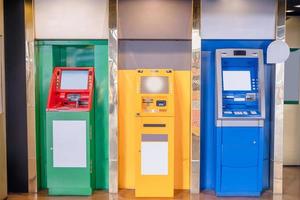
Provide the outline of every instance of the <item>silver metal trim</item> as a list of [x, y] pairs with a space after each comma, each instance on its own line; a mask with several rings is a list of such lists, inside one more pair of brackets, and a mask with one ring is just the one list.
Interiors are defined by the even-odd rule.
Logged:
[[195, 117], [192, 112], [197, 112], [201, 113], [201, 82], [201, 43], [200, 30], [201, 0], [193, 0], [193, 17], [192, 38], [192, 54], [191, 85], [191, 144], [190, 149], [191, 147], [190, 153], [191, 151], [190, 160], [190, 193], [196, 193], [196, 194], [200, 192], [200, 133], [200, 122], [201, 116]]
[[216, 122], [216, 126], [219, 127], [263, 127], [264, 125], [264, 120], [233, 120], [229, 119], [231, 120], [217, 120]]
[[[273, 190], [273, 193], [277, 195], [277, 198], [283, 194], [283, 146], [284, 124], [284, 92], [284, 63], [279, 63], [275, 65], [275, 86], [273, 108], [273, 131], [271, 139], [271, 149], [270, 178], [271, 186]], [[286, 0], [278, 0], [277, 3], [276, 33], [276, 40], [280, 40], [285, 41], [286, 27]]]
[[117, 14], [118, 0], [109, 0], [109, 41], [108, 39], [109, 49], [108, 55], [109, 63], [109, 193], [118, 193], [118, 83], [118, 42], [117, 19]]
[[[258, 71], [259, 83], [260, 89], [259, 87], [260, 100], [259, 104], [261, 116], [259, 117], [255, 117], [251, 118], [251, 120], [255, 120], [264, 119], [265, 117], [265, 93], [264, 72], [263, 53], [261, 49], [217, 49], [216, 52], [216, 84], [217, 106], [217, 110], [216, 108], [217, 116], [217, 120], [222, 120], [229, 119], [233, 120], [236, 119], [240, 119], [242, 118], [232, 117], [224, 117], [222, 107], [223, 107], [222, 94], [222, 69], [221, 62], [222, 58], [226, 57], [227, 58], [258, 58], [259, 62], [259, 67]], [[233, 52], [237, 50], [247, 51], [245, 56], [235, 56]], [[245, 118], [243, 121], [246, 120]]]
[[35, 125], [36, 119], [35, 112], [36, 108], [35, 89], [36, 85], [35, 84], [35, 71], [36, 71], [35, 67], [34, 42], [35, 37], [34, 14], [34, 0], [25, 0], [24, 3], [25, 25], [25, 51], [26, 73], [26, 91], [27, 123], [28, 157], [28, 192], [34, 193], [38, 191], [37, 169], [36, 154], [36, 123]]

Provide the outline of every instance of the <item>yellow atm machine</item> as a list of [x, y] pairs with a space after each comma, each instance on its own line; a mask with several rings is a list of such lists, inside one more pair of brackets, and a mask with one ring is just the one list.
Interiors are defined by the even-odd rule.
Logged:
[[137, 106], [136, 110], [138, 139], [137, 150], [136, 187], [135, 193], [136, 197], [172, 197], [174, 193], [174, 74], [172, 69], [137, 69]]

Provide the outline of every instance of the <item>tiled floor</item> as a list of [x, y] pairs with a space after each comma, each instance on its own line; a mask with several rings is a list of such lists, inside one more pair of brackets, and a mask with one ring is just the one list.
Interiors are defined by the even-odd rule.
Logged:
[[[270, 191], [265, 192], [260, 198], [243, 198], [239, 197], [233, 198], [216, 198], [213, 194], [207, 193], [202, 193], [198, 195], [190, 195], [188, 191], [176, 191], [174, 199], [199, 200], [218, 200], [216, 199], [225, 200], [253, 200], [257, 199], [266, 200], [300, 200], [300, 167], [296, 168], [297, 167], [290, 167], [288, 168], [284, 168], [284, 196], [273, 196]], [[110, 195], [106, 192], [102, 191], [96, 191], [93, 196], [89, 197], [50, 197], [44, 192], [37, 194], [13, 194], [9, 195], [9, 200], [107, 200], [105, 199], [112, 200], [123, 200], [128, 199], [132, 200], [137, 199], [141, 200], [145, 199], [149, 200], [154, 198], [134, 198], [134, 190], [121, 190], [118, 195]], [[162, 198], [155, 198], [158, 199], [164, 199]]]

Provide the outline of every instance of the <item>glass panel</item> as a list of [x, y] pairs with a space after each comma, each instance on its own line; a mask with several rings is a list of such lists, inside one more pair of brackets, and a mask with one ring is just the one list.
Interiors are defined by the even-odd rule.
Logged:
[[64, 46], [56, 45], [58, 46], [54, 46], [53, 51], [54, 60], [53, 58], [54, 66], [60, 66], [79, 67], [91, 67], [95, 65], [94, 62], [94, 47], [89, 45], [84, 45]]
[[223, 71], [223, 85], [224, 91], [251, 91], [251, 75], [250, 71]]
[[73, 70], [63, 70], [62, 73], [61, 84], [61, 88], [59, 89], [70, 90], [74, 89], [78, 90], [83, 89], [87, 89], [88, 87], [88, 71], [86, 70], [81, 70], [77, 71]]

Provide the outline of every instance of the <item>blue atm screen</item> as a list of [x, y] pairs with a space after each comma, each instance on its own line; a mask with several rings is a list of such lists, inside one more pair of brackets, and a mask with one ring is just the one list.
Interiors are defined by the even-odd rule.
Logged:
[[259, 90], [258, 67], [258, 58], [222, 58], [222, 90], [223, 112], [223, 117], [256, 117], [260, 116], [259, 101]]

